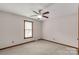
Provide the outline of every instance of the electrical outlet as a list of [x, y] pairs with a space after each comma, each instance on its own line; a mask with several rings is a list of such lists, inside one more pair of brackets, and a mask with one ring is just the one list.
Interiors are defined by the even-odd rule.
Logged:
[[55, 38], [52, 39], [55, 40]]
[[14, 41], [11, 42], [14, 43]]

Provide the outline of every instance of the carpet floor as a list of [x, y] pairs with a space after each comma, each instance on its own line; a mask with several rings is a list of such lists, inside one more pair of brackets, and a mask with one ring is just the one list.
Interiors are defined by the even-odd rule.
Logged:
[[77, 50], [74, 48], [69, 47], [65, 46], [64, 46], [50, 42], [43, 40], [39, 40], [34, 42], [33, 42], [22, 45], [10, 48], [2, 50], [0, 50], [0, 55], [77, 55]]

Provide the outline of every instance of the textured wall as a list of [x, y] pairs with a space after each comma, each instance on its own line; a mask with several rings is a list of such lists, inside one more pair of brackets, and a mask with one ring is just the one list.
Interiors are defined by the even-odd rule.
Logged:
[[[24, 16], [21, 16], [9, 13], [1, 11], [0, 12], [0, 48], [4, 48], [5, 47], [14, 45], [19, 44], [25, 42], [31, 41], [32, 40], [36, 40], [40, 38], [41, 38], [41, 31], [42, 33], [41, 28], [41, 22], [35, 21], [31, 19], [23, 17]], [[33, 21], [33, 38], [28, 39], [24, 39], [24, 18], [26, 20]], [[12, 42], [13, 42], [13, 43], [12, 44]]]
[[77, 39], [78, 37], [77, 32], [78, 34], [78, 16], [77, 18], [78, 14], [78, 10], [76, 9], [78, 9], [78, 5], [77, 4], [73, 4], [69, 3], [71, 4], [55, 4], [51, 6], [48, 8], [46, 9], [50, 11], [49, 18], [43, 22], [43, 38], [49, 40], [61, 43], [73, 46], [77, 47], [78, 45]]

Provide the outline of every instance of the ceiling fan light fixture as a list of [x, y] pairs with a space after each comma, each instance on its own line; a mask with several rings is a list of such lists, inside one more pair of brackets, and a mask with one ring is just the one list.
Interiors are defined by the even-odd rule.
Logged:
[[42, 16], [40, 15], [37, 16], [38, 18], [42, 18]]

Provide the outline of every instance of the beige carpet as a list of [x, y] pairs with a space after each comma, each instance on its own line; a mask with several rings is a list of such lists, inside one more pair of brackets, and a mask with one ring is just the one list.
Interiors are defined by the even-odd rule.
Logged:
[[22, 45], [11, 48], [6, 49], [4, 50], [0, 50], [0, 55], [76, 55], [77, 54], [77, 50], [73, 48], [68, 47], [57, 44], [43, 40], [39, 40], [34, 42], [33, 42]]

